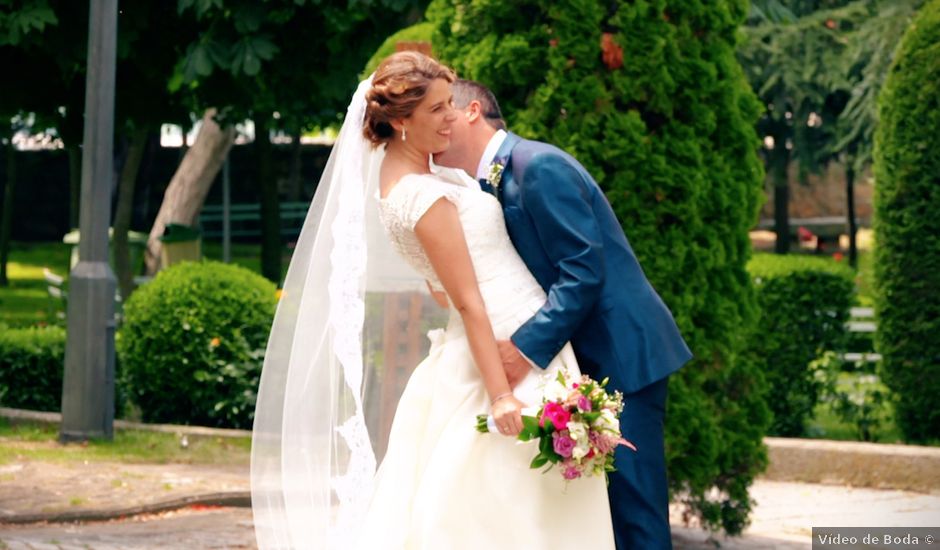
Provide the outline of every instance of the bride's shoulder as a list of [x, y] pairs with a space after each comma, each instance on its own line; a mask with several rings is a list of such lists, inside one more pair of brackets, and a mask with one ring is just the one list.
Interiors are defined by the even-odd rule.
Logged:
[[460, 195], [462, 188], [433, 174], [408, 174], [399, 179], [387, 192], [384, 198], [380, 198], [380, 210], [387, 225], [400, 225], [407, 229], [413, 229], [419, 220], [435, 202], [443, 198], [459, 206], [461, 204]]

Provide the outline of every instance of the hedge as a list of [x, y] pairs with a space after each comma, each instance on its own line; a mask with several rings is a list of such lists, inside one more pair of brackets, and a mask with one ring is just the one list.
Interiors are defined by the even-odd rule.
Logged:
[[6, 407], [45, 411], [59, 411], [61, 407], [62, 386], [66, 339], [65, 329], [53, 326], [44, 328], [37, 327], [13, 329], [0, 327], [0, 405]]
[[250, 428], [264, 351], [276, 304], [276, 289], [273, 283], [242, 267], [209, 261], [200, 263], [186, 262], [161, 271], [153, 281], [137, 289], [124, 306], [125, 319], [116, 341], [121, 368], [119, 376], [130, 400], [139, 406], [144, 421]]
[[876, 181], [874, 203], [876, 315], [878, 324], [875, 348], [883, 355], [882, 378], [897, 397], [895, 404], [897, 423], [909, 441], [923, 442], [940, 438], [940, 282], [940, 123], [940, 0], [931, 0], [922, 7], [901, 42], [879, 98], [879, 124], [875, 132], [874, 172]]
[[821, 396], [823, 382], [809, 365], [826, 351], [842, 351], [848, 338], [845, 327], [854, 298], [854, 272], [848, 267], [828, 258], [792, 255], [759, 254], [749, 262], [748, 269], [754, 280], [761, 312], [752, 341], [752, 351], [768, 382], [768, 404], [774, 416], [770, 431], [771, 435], [797, 437], [805, 435], [806, 424]]

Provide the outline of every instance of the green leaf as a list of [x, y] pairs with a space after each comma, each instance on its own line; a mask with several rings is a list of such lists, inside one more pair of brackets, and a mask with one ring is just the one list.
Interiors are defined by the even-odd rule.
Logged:
[[544, 454], [540, 453], [541, 454], [536, 455], [530, 463], [530, 469], [537, 469], [543, 466], [549, 462], [549, 459]]
[[257, 9], [252, 9], [252, 5], [250, 4], [244, 8], [237, 11], [234, 16], [234, 25], [236, 30], [242, 34], [247, 34], [257, 32], [261, 25], [264, 19], [264, 13]]
[[243, 70], [246, 75], [251, 76], [257, 75], [260, 71], [261, 67], [261, 63], [257, 56], [252, 51], [247, 51], [243, 59]]
[[251, 50], [252, 48], [259, 59], [268, 60], [272, 59], [279, 49], [276, 45], [267, 38], [258, 36], [251, 39], [250, 44]]

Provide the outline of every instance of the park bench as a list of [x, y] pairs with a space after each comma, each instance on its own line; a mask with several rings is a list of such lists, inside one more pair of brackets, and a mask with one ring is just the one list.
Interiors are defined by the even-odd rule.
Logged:
[[[254, 238], [260, 237], [261, 233], [260, 221], [261, 217], [261, 207], [259, 203], [241, 203], [230, 205], [229, 213], [231, 228], [230, 237], [241, 238], [247, 237]], [[297, 238], [300, 234], [310, 203], [303, 201], [299, 202], [280, 202], [281, 236], [289, 238]], [[224, 207], [220, 204], [204, 205], [198, 221], [204, 238], [223, 238]]]
[[[821, 216], [823, 217], [789, 218], [789, 227], [791, 238], [795, 238], [803, 248], [811, 248], [821, 251], [829, 243], [838, 243], [839, 236], [848, 232], [846, 216]], [[758, 221], [758, 229], [773, 231], [775, 224], [774, 219], [765, 218]], [[869, 220], [863, 219], [857, 221], [863, 226], [869, 226]]]
[[63, 323], [66, 317], [67, 305], [67, 293], [64, 288], [64, 277], [56, 274], [47, 268], [43, 268], [43, 276], [47, 286], [47, 292], [49, 297], [48, 308], [49, 318], [58, 320]]
[[[873, 308], [867, 307], [852, 307], [850, 310], [850, 319], [846, 324], [846, 328], [849, 332], [858, 333], [873, 333], [877, 331], [877, 325], [874, 319], [874, 313]], [[841, 355], [843, 360], [856, 363], [861, 362], [876, 362], [881, 360], [881, 354], [874, 352], [847, 352]]]
[[[47, 268], [43, 268], [43, 276], [46, 283], [47, 293], [49, 298], [47, 310], [49, 319], [55, 319], [61, 323], [65, 323], [67, 311], [68, 294], [65, 288], [65, 278], [53, 272]], [[115, 291], [115, 319], [119, 325], [123, 318], [123, 302], [119, 291]]]

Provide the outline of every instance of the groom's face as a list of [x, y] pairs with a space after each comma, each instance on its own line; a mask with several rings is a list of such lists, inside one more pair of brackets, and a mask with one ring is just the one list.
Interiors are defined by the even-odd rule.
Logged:
[[469, 119], [470, 112], [468, 108], [459, 108], [455, 110], [457, 116], [451, 127], [451, 137], [450, 146], [445, 150], [434, 155], [434, 162], [439, 165], [455, 168], [462, 168], [466, 170], [468, 166], [474, 166], [473, 170], [468, 173], [474, 176], [476, 161], [468, 158], [470, 156], [472, 135]]

